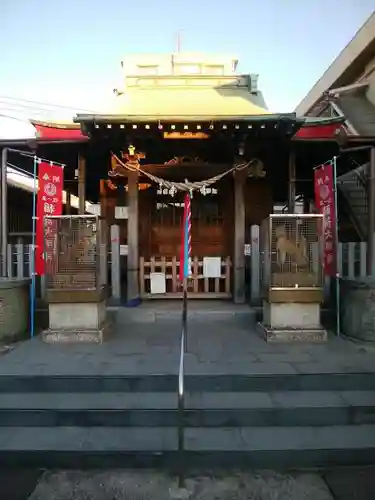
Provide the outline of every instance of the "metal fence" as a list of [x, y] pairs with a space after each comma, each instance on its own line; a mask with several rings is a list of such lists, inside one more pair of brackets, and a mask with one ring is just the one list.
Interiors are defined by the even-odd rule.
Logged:
[[79, 290], [83, 291], [94, 290], [100, 291], [107, 283], [107, 234], [105, 221], [96, 216], [86, 215], [45, 217], [44, 237], [45, 247], [44, 251], [45, 257], [45, 263], [46, 285], [48, 290]]
[[[32, 253], [32, 233], [10, 233], [8, 236], [7, 275], [11, 278], [31, 278], [32, 274], [32, 263], [31, 259]], [[105, 284], [107, 281], [110, 295], [114, 295], [117, 300], [120, 296], [121, 290], [121, 267], [126, 269], [126, 255], [120, 256], [120, 250], [119, 239], [112, 238], [108, 246], [103, 242], [100, 254], [101, 258], [100, 269], [100, 281]], [[46, 276], [42, 276], [36, 278], [36, 290], [38, 298], [45, 298], [46, 288]], [[115, 226], [115, 233], [116, 233], [118, 226]], [[114, 262], [111, 261], [114, 254]]]

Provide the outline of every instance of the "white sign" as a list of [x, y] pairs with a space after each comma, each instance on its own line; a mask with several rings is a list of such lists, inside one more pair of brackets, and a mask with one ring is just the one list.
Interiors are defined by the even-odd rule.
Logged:
[[128, 254], [128, 245], [120, 245], [120, 256], [127, 256]]
[[128, 219], [128, 207], [126, 206], [116, 206], [115, 209], [115, 218], [118, 219]]
[[249, 244], [245, 244], [244, 247], [244, 255], [249, 256], [251, 255], [251, 245]]
[[151, 294], [165, 294], [166, 292], [166, 282], [165, 273], [157, 272], [153, 272], [155, 273], [150, 273], [150, 280]]
[[203, 274], [204, 278], [220, 278], [221, 276], [221, 257], [204, 257], [203, 260]]

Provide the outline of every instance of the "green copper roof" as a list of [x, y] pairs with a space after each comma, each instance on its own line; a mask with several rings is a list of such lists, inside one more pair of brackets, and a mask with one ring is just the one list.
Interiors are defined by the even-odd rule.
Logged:
[[266, 109], [258, 104], [256, 95], [252, 95], [245, 88], [205, 88], [189, 87], [191, 88], [174, 88], [132, 88], [125, 94], [118, 97], [118, 101], [115, 107], [116, 112], [127, 115], [140, 116], [156, 116], [185, 117], [216, 116], [220, 117], [264, 115], [271, 114]]
[[[174, 87], [131, 87], [123, 94], [116, 96], [112, 109], [101, 116], [109, 116], [113, 119], [121, 119], [145, 121], [163, 119], [179, 120], [242, 119], [260, 117], [275, 116], [267, 110], [261, 93], [251, 94], [245, 87], [225, 87], [221, 88], [192, 86], [180, 88]], [[78, 115], [76, 121], [88, 120], [90, 115]], [[95, 119], [100, 121], [100, 115], [96, 115]]]

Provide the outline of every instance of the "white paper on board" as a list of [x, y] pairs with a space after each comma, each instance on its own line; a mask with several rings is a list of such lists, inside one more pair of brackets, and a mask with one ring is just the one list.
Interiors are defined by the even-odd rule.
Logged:
[[151, 294], [165, 294], [166, 292], [166, 282], [165, 273], [157, 272], [153, 272], [155, 273], [150, 273], [150, 282]]
[[205, 278], [220, 278], [221, 276], [221, 258], [219, 257], [204, 257], [203, 260], [203, 274]]

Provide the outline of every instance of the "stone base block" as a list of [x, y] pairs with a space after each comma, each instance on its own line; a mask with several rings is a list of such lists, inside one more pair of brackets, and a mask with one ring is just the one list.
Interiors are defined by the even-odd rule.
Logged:
[[110, 329], [110, 324], [106, 316], [106, 300], [98, 302], [70, 303], [49, 303], [49, 329], [43, 332], [43, 341], [50, 343], [69, 343], [78, 342], [101, 343], [108, 336]]
[[321, 325], [320, 318], [320, 303], [276, 303], [264, 301], [263, 306], [263, 321], [261, 325], [265, 338], [267, 342], [323, 342], [327, 340], [327, 333]]
[[263, 323], [274, 329], [317, 329], [321, 328], [320, 319], [320, 303], [276, 303], [267, 301], [263, 301]]
[[327, 332], [324, 328], [306, 329], [280, 329], [272, 328], [263, 324], [264, 323], [259, 323], [261, 330], [266, 341], [270, 343], [321, 343], [327, 341]]
[[105, 300], [98, 302], [76, 303], [49, 303], [49, 328], [52, 330], [93, 330], [100, 329], [106, 318], [106, 301]]
[[61, 343], [94, 343], [101, 344], [112, 334], [112, 325], [110, 322], [106, 322], [99, 329], [71, 329], [67, 330], [61, 329], [49, 329], [44, 331], [42, 335], [44, 342], [52, 344]]
[[20, 279], [14, 278], [10, 279], [6, 278], [0, 278], [0, 341], [11, 342], [20, 338], [28, 331], [29, 325], [29, 288], [30, 280]]
[[341, 308], [341, 324], [344, 334], [353, 339], [365, 342], [375, 343], [375, 279], [371, 277], [352, 280], [344, 279], [340, 279]]

